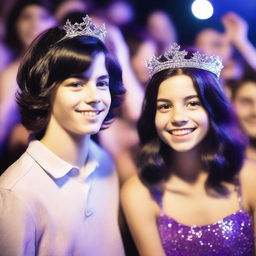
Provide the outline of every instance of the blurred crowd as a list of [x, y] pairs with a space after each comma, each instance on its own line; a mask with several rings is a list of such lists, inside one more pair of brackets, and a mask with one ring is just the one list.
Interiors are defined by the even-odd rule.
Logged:
[[[154, 55], [163, 54], [175, 42], [182, 44], [178, 39], [179, 34], [171, 17], [165, 10], [153, 10], [147, 17], [144, 25], [136, 23], [135, 12], [131, 3], [124, 0], [111, 0], [104, 7], [95, 5], [91, 0], [59, 0], [53, 5], [53, 1], [41, 0], [2, 0], [0, 8], [0, 113], [0, 174], [23, 153], [27, 146], [30, 133], [20, 122], [19, 112], [15, 99], [17, 89], [16, 76], [23, 54], [33, 40], [46, 29], [56, 25], [63, 25], [68, 18], [72, 23], [80, 21], [86, 12], [100, 23], [105, 21], [108, 31], [108, 38], [107, 45], [115, 54], [122, 68], [123, 74], [123, 82], [127, 90], [126, 98], [119, 116], [109, 129], [101, 131], [95, 140], [111, 154], [116, 164], [121, 183], [136, 172], [136, 154], [139, 144], [136, 127], [136, 123], [139, 116], [143, 100], [145, 87], [148, 79], [148, 74], [144, 61]], [[221, 74], [223, 89], [233, 103], [241, 124], [250, 141], [247, 151], [247, 157], [256, 161], [256, 50], [253, 44], [248, 40], [248, 24], [244, 19], [235, 13], [229, 12], [222, 17], [224, 33], [212, 28], [205, 28], [197, 34], [193, 45], [186, 45], [186, 47], [192, 47], [211, 55], [218, 55], [223, 59], [224, 68]]]
[[[108, 45], [118, 58], [123, 71], [123, 80], [127, 91], [125, 103], [119, 117], [110, 128], [101, 132], [95, 139], [110, 152], [116, 163], [121, 183], [137, 171], [135, 162], [136, 152], [139, 143], [136, 128], [136, 122], [139, 115], [148, 78], [148, 74], [144, 61], [152, 56], [164, 53], [174, 41], [179, 43], [178, 33], [179, 34], [172, 19], [165, 10], [153, 10], [146, 18], [145, 24], [137, 24], [134, 8], [130, 2], [123, 0], [111, 0], [103, 6], [95, 5], [91, 0], [60, 0], [53, 5], [52, 1], [44, 0], [9, 0], [1, 2], [2, 6], [0, 16], [0, 53], [1, 57], [0, 66], [0, 171], [3, 171], [24, 152], [30, 134], [19, 121], [19, 113], [15, 99], [17, 87], [16, 76], [21, 58], [29, 45], [37, 35], [52, 26], [65, 24], [67, 18], [72, 22], [81, 22], [81, 18], [87, 13], [100, 22], [105, 22], [108, 28]], [[218, 55], [223, 59], [224, 67], [221, 76], [223, 87], [227, 95], [233, 102], [245, 131], [249, 135], [251, 143], [248, 152], [248, 157], [256, 159], [254, 136], [256, 136], [256, 77], [255, 73], [256, 67], [256, 52], [255, 48], [248, 38], [248, 25], [244, 19], [235, 13], [227, 13], [222, 18], [224, 33], [212, 28], [206, 28], [200, 31], [195, 37], [194, 44], [186, 47], [193, 47], [208, 54]]]
[[[29, 131], [25, 129], [19, 121], [19, 113], [15, 98], [17, 88], [16, 77], [20, 61], [26, 49], [36, 36], [52, 26], [65, 24], [67, 18], [72, 22], [80, 22], [85, 13], [89, 13], [97, 22], [105, 22], [108, 28], [108, 46], [115, 54], [119, 61], [123, 71], [123, 81], [127, 91], [125, 103], [119, 117], [109, 129], [102, 131], [95, 140], [110, 152], [116, 163], [121, 183], [136, 172], [135, 157], [137, 148], [139, 143], [136, 128], [136, 122], [139, 115], [148, 78], [148, 74], [144, 61], [152, 56], [164, 53], [173, 42], [179, 42], [178, 32], [173, 21], [165, 10], [153, 10], [147, 17], [144, 25], [136, 23], [135, 12], [131, 3], [124, 0], [112, 0], [103, 7], [94, 5], [92, 1], [84, 0], [62, 0], [53, 5], [52, 1], [42, 0], [13, 0], [11, 1], [2, 1], [2, 5], [5, 7], [0, 15], [0, 53], [1, 57], [0, 68], [0, 138], [1, 172], [15, 160], [19, 157], [26, 147], [29, 136]], [[224, 33], [212, 28], [202, 29], [195, 37], [194, 44], [186, 47], [192, 47], [209, 54], [218, 55], [223, 59], [224, 67], [221, 76], [223, 87], [227, 95], [233, 102], [245, 131], [249, 136], [251, 142], [247, 156], [256, 160], [255, 138], [256, 134], [256, 52], [255, 48], [248, 38], [248, 25], [244, 19], [235, 13], [228, 13], [222, 17]]]
[[96, 6], [92, 1], [80, 0], [63, 0], [54, 5], [49, 0], [12, 0], [5, 3], [5, 12], [1, 14], [1, 36], [0, 45], [1, 55], [0, 78], [0, 133], [1, 173], [23, 153], [27, 145], [30, 132], [24, 128], [20, 121], [19, 113], [15, 98], [17, 89], [16, 76], [22, 56], [34, 38], [48, 28], [57, 25], [64, 25], [68, 18], [72, 23], [81, 21], [86, 12], [96, 21], [105, 23], [108, 30], [108, 38], [107, 45], [115, 54], [122, 68], [124, 84], [127, 90], [126, 99], [118, 119], [112, 124], [111, 128], [103, 131], [95, 139], [110, 152], [116, 163], [121, 182], [136, 172], [135, 160], [136, 150], [139, 144], [136, 128], [136, 122], [139, 116], [144, 94], [144, 88], [148, 78], [148, 74], [144, 60], [156, 54], [163, 53], [173, 42], [177, 41], [176, 30], [168, 14], [160, 10], [156, 10], [149, 15], [145, 27], [137, 24], [133, 7], [130, 3], [122, 0], [111, 1], [104, 6]]

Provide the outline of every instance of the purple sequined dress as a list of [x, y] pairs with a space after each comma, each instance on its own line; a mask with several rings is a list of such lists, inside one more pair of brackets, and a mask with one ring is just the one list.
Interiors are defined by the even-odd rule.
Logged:
[[[166, 256], [254, 256], [254, 233], [252, 217], [246, 211], [241, 208], [240, 210], [232, 214], [213, 224], [201, 226], [187, 226], [179, 223], [173, 219], [167, 216], [163, 213], [157, 218], [157, 223], [162, 243]], [[240, 202], [240, 207], [242, 206]]]

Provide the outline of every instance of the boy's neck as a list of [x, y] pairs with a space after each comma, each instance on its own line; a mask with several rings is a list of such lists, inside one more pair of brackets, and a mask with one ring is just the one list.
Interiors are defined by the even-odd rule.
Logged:
[[73, 137], [69, 134], [67, 134], [60, 136], [56, 136], [56, 134], [52, 135], [48, 133], [47, 132], [41, 140], [41, 142], [60, 158], [74, 166], [80, 167], [84, 165], [87, 159], [88, 155], [90, 139], [90, 135], [86, 135], [78, 137]]

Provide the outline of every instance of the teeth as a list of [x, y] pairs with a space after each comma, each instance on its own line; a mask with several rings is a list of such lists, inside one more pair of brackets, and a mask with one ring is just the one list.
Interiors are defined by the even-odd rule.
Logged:
[[173, 130], [169, 131], [172, 133], [170, 134], [177, 135], [185, 135], [190, 133], [193, 132], [194, 129], [190, 128], [186, 129], [181, 129]]
[[101, 112], [99, 111], [85, 111], [81, 112], [83, 116], [92, 117], [98, 116], [97, 115]]

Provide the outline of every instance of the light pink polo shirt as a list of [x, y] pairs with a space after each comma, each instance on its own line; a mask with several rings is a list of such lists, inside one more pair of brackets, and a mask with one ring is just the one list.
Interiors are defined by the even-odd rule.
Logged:
[[90, 143], [88, 160], [85, 166], [79, 170], [77, 167], [73, 166], [62, 160], [41, 143], [35, 140], [30, 143], [27, 150], [0, 178], [0, 256], [30, 256], [34, 255], [45, 256], [123, 256], [124, 253], [117, 222], [118, 202], [118, 181], [111, 158], [97, 145], [91, 141]]

